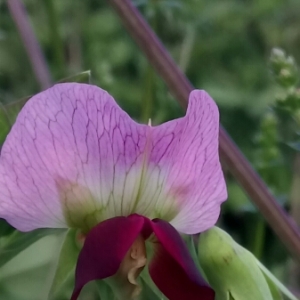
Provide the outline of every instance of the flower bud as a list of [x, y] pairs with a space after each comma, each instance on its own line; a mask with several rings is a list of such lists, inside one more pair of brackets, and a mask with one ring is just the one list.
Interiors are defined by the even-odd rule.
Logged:
[[216, 299], [249, 300], [273, 300], [272, 295], [267, 282], [257, 263], [256, 258], [247, 250], [238, 244], [224, 231], [217, 227], [213, 227], [200, 235], [199, 246], [198, 252], [200, 263], [207, 278], [210, 284], [216, 292]]

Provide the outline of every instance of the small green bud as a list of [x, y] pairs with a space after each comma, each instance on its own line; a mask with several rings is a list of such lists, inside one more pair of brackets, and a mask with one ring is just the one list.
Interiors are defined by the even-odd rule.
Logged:
[[200, 235], [198, 253], [201, 266], [210, 284], [216, 292], [216, 300], [273, 300], [272, 295], [267, 282], [257, 263], [256, 258], [247, 250], [238, 244], [224, 231], [218, 227], [214, 227]]

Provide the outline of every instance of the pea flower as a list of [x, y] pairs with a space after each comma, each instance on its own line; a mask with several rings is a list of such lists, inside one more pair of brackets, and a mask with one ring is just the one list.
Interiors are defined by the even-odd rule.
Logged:
[[[0, 160], [0, 217], [5, 219], [20, 231], [28, 231], [40, 228], [76, 228], [81, 230], [86, 238], [77, 262], [74, 291], [71, 299], [76, 300], [85, 284], [92, 280], [110, 278], [117, 282], [124, 299], [136, 298], [140, 290], [136, 278], [148, 262], [150, 276], [159, 289], [171, 300], [184, 299], [214, 299], [214, 292], [204, 280], [195, 266], [186, 246], [178, 233], [193, 234], [201, 232], [213, 226], [219, 216], [221, 203], [228, 197], [218, 154], [219, 116], [217, 106], [206, 92], [198, 90], [191, 92], [186, 116], [157, 126], [138, 124], [127, 115], [107, 92], [95, 86], [75, 83], [63, 83], [55, 86], [32, 97], [20, 112], [2, 148]], [[147, 259], [146, 241], [153, 245], [152, 257]]]

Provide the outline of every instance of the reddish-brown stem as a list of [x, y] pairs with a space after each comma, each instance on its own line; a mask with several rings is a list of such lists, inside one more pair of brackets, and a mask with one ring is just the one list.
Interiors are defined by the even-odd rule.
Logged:
[[28, 17], [27, 13], [23, 4], [20, 0], [8, 0], [7, 3], [12, 17], [16, 25], [25, 47], [26, 51], [31, 63], [36, 78], [42, 90], [51, 86], [51, 77], [44, 57], [39, 44], [36, 38], [30, 23]]
[[[279, 205], [268, 189], [266, 185], [254, 170], [251, 165], [231, 139], [225, 130], [221, 126], [220, 131], [220, 153], [222, 160], [250, 197], [270, 225], [290, 252], [298, 259], [300, 259], [300, 233], [297, 226]], [[130, 0], [108, 0], [116, 11], [129, 32], [143, 51], [149, 60], [166, 83], [170, 90], [183, 107], [186, 108], [188, 96], [193, 87], [185, 76], [177, 66], [162, 44], [136, 8], [132, 4]]]

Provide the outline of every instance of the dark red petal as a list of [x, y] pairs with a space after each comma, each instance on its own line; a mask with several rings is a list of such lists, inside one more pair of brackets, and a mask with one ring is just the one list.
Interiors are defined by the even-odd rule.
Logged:
[[71, 300], [76, 300], [79, 295], [81, 290], [85, 284], [92, 280], [101, 279], [114, 275], [117, 271], [125, 255], [142, 230], [144, 223], [144, 218], [137, 215], [133, 215], [129, 217], [117, 217], [101, 222], [90, 231], [87, 236], [83, 247], [78, 258], [75, 277], [75, 286]]
[[149, 267], [149, 271], [152, 279], [159, 289], [171, 300], [180, 300], [184, 299], [193, 300], [213, 300], [215, 296], [214, 292], [204, 280], [195, 265], [184, 242], [176, 230], [168, 223], [162, 220], [156, 219], [151, 222], [153, 230], [159, 242], [156, 247], [154, 256]]

